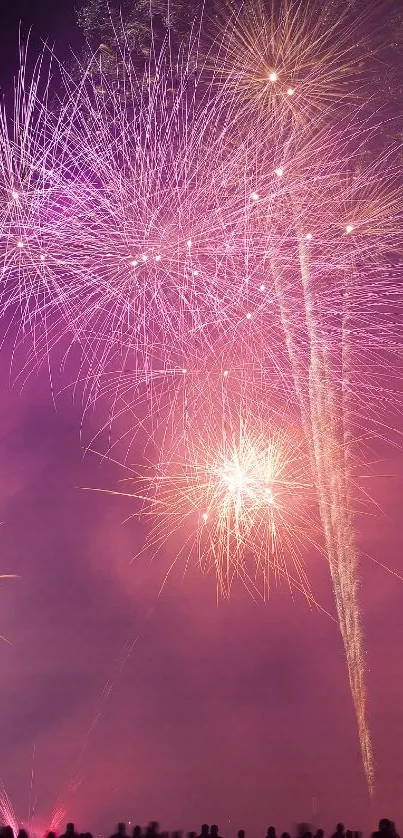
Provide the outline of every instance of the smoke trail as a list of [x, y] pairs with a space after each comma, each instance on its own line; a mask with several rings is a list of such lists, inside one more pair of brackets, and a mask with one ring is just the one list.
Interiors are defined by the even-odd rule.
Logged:
[[[329, 555], [329, 565], [334, 589], [336, 605], [346, 657], [350, 685], [357, 721], [363, 764], [369, 792], [373, 794], [374, 774], [371, 742], [366, 716], [365, 670], [363, 656], [363, 645], [358, 602], [358, 581], [357, 577], [358, 553], [354, 535], [351, 505], [348, 487], [350, 474], [346, 472], [346, 455], [349, 459], [350, 440], [348, 432], [346, 404], [341, 406], [342, 414], [335, 400], [335, 391], [325, 340], [318, 327], [306, 246], [300, 238], [298, 247], [301, 277], [305, 303], [306, 320], [310, 342], [310, 357], [309, 384], [312, 430], [314, 443], [316, 471], [319, 477], [320, 486], [326, 486], [325, 495], [320, 490], [319, 497], [321, 514], [326, 521], [325, 536], [327, 541], [329, 530], [332, 534]], [[345, 364], [347, 348], [345, 344], [342, 348]], [[346, 454], [344, 450], [344, 441], [349, 443]], [[346, 337], [342, 326], [343, 345]]]

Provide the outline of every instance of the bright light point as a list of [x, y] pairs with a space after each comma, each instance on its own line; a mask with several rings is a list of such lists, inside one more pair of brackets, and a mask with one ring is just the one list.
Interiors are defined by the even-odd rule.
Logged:
[[224, 377], [228, 377], [229, 372], [227, 371], [229, 370], [224, 370], [223, 375]]
[[202, 515], [203, 521], [206, 522], [208, 517], [207, 513], [204, 512]]
[[246, 315], [246, 317], [249, 321], [252, 317], [252, 315], [249, 311]]
[[258, 193], [254, 192], [251, 193], [251, 198], [253, 201], [257, 201], [259, 200], [259, 196]]
[[136, 267], [138, 264], [137, 260], [133, 260], [132, 262], [131, 260], [131, 265], [134, 267]]
[[187, 247], [190, 248], [192, 247], [192, 241], [193, 240], [189, 239], [187, 241]]
[[226, 484], [229, 491], [231, 492], [240, 491], [244, 488], [245, 484], [245, 479], [244, 472], [240, 468], [236, 467], [230, 467], [223, 475], [223, 479]]
[[141, 256], [143, 262], [146, 262], [148, 260], [148, 256], [146, 254], [142, 254], [142, 258]]
[[279, 177], [281, 177], [283, 174], [283, 169], [280, 167], [275, 169], [275, 174]]
[[197, 270], [193, 270], [193, 276], [197, 277], [198, 275], [199, 277], [199, 271]]
[[294, 90], [292, 87], [289, 87], [287, 90], [287, 95], [289, 96], [293, 96], [295, 91]]
[[159, 254], [155, 256], [155, 261], [161, 261], [161, 254], [160, 256]]
[[42, 253], [40, 256], [40, 261], [43, 262], [45, 261], [45, 257]]
[[267, 487], [266, 492], [266, 497], [269, 504], [274, 504], [274, 497], [271, 489]]
[[17, 247], [19, 248], [23, 248], [24, 247], [24, 243], [22, 241], [18, 241], [17, 243]]
[[269, 81], [274, 83], [275, 82], [277, 81], [278, 77], [276, 72], [271, 72], [269, 75]]
[[346, 228], [346, 233], [349, 234], [352, 232], [353, 232], [354, 229], [353, 225], [349, 224], [347, 224], [345, 230]]
[[182, 371], [183, 374], [186, 374], [187, 372], [187, 368], [183, 368]]
[[312, 233], [307, 233], [306, 235], [306, 239], [309, 241], [312, 240]]
[[14, 189], [11, 193], [13, 199], [16, 200], [18, 199], [19, 195], [20, 194], [16, 191]]
[[265, 291], [265, 287], [266, 288], [265, 284], [261, 284], [260, 286], [260, 290], [261, 292]]

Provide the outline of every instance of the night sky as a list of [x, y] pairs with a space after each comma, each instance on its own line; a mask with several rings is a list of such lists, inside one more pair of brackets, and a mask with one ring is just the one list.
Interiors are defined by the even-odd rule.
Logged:
[[[380, 506], [360, 522], [360, 545], [363, 550], [361, 600], [368, 665], [368, 698], [377, 774], [377, 791], [373, 805], [368, 800], [340, 633], [337, 624], [282, 587], [273, 590], [269, 604], [255, 604], [238, 588], [230, 601], [216, 605], [215, 580], [190, 569], [185, 578], [175, 574], [157, 600], [161, 576], [159, 563], [131, 562], [144, 537], [136, 521], [124, 522], [131, 512], [130, 500], [83, 491], [80, 486], [114, 486], [122, 474], [116, 466], [84, 451], [83, 438], [88, 441], [105, 419], [101, 408], [86, 423], [81, 437], [81, 404], [68, 390], [53, 400], [47, 369], [31, 375], [24, 387], [10, 381], [10, 354], [6, 346], [0, 358], [0, 570], [19, 577], [0, 583], [0, 631], [11, 643], [0, 643], [0, 774], [21, 821], [28, 816], [32, 769], [36, 817], [45, 826], [57, 800], [80, 828], [105, 833], [120, 819], [137, 824], [158, 818], [165, 829], [199, 829], [201, 822], [218, 823], [224, 838], [244, 827], [250, 835], [263, 835], [270, 822], [285, 830], [301, 819], [330, 829], [341, 818], [353, 829], [371, 830], [380, 816], [390, 817], [403, 829], [403, 583], [376, 562], [400, 573], [403, 537], [401, 523], [403, 453], [385, 443], [374, 452], [378, 477], [367, 479], [371, 495]], [[80, 41], [71, 4], [2, 2], [1, 74], [9, 85], [18, 36], [18, 22], [22, 17], [25, 29], [35, 24], [38, 39], [58, 40], [62, 56]], [[317, 599], [334, 614], [332, 591], [326, 562], [315, 557], [309, 570]], [[121, 668], [127, 647], [138, 635], [138, 641]], [[100, 699], [109, 681], [114, 688], [105, 702]], [[55, 390], [63, 385], [56, 375]]]

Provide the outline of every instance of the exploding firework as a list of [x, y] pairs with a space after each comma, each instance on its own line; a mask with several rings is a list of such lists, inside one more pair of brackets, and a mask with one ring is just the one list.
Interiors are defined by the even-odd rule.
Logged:
[[267, 125], [268, 114], [275, 110], [277, 117], [277, 130], [282, 128], [286, 137], [290, 119], [300, 124], [322, 117], [325, 110], [328, 119], [331, 106], [339, 105], [346, 96], [351, 104], [354, 87], [363, 87], [363, 67], [370, 51], [362, 36], [362, 25], [367, 15], [359, 16], [356, 11], [354, 22], [347, 6], [342, 10], [327, 2], [317, 5], [292, 2], [288, 0], [277, 3], [272, 0], [245, 0], [240, 5], [229, 0], [221, 9], [223, 34], [220, 41], [214, 40], [207, 64], [236, 97], [240, 122], [252, 119], [263, 131]]
[[321, 534], [317, 512], [316, 492], [312, 482], [306, 444], [302, 431], [292, 423], [270, 426], [266, 418], [258, 418], [244, 405], [237, 403], [225, 391], [221, 404], [207, 397], [197, 413], [193, 411], [181, 433], [169, 439], [165, 436], [158, 448], [157, 463], [130, 471], [127, 494], [137, 500], [137, 515], [150, 517], [152, 522], [145, 549], [153, 554], [174, 553], [175, 559], [166, 576], [177, 565], [184, 567], [195, 563], [204, 573], [215, 572], [218, 594], [228, 597], [234, 580], [240, 579], [253, 595], [267, 598], [272, 580], [285, 579], [292, 590], [302, 591], [309, 601], [314, 601], [304, 563], [309, 548], [321, 549]]
[[[11, 123], [3, 112], [1, 145], [2, 149], [3, 239], [2, 308], [19, 304], [25, 326], [31, 329], [46, 318], [48, 336], [53, 317], [56, 336], [61, 332], [60, 317], [69, 333], [92, 355], [108, 354], [109, 343], [134, 346], [142, 351], [145, 365], [169, 346], [182, 345], [187, 333], [207, 332], [210, 324], [233, 321], [234, 295], [241, 296], [244, 283], [243, 274], [235, 287], [231, 287], [233, 254], [227, 231], [229, 213], [239, 233], [243, 225], [244, 195], [234, 205], [234, 196], [227, 193], [226, 181], [233, 182], [240, 168], [221, 141], [222, 130], [217, 122], [222, 102], [197, 91], [188, 64], [174, 70], [163, 53], [153, 69], [155, 76], [152, 87], [147, 70], [145, 86], [128, 59], [124, 67], [124, 92], [109, 85], [106, 78], [100, 87], [86, 76], [78, 89], [67, 84], [57, 118], [38, 96], [38, 78], [27, 82], [22, 70], [16, 92], [15, 116]], [[208, 147], [214, 166], [205, 158]], [[240, 234], [234, 248], [242, 247]]]

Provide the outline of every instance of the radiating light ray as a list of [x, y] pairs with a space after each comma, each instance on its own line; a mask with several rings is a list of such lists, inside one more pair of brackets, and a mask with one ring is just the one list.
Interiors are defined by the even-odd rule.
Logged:
[[363, 22], [371, 11], [369, 6], [365, 15], [358, 15], [355, 8], [353, 17], [348, 7], [335, 11], [329, 2], [318, 5], [296, 3], [288, 0], [279, 3], [260, 0], [245, 0], [240, 5], [228, 0], [221, 8], [221, 29], [223, 33], [221, 41], [214, 39], [210, 55], [210, 64], [221, 80], [226, 80], [237, 99], [239, 120], [252, 118], [263, 127], [267, 124], [268, 112], [275, 110], [278, 122], [286, 135], [290, 118], [298, 123], [315, 120], [324, 113], [331, 118], [330, 108], [348, 97], [350, 107], [356, 88], [362, 87], [365, 67], [371, 52], [363, 35]]
[[48, 820], [44, 818], [34, 816], [34, 801], [32, 798], [33, 778], [31, 778], [29, 811], [27, 820], [18, 817], [14, 809], [13, 804], [2, 780], [0, 782], [0, 823], [3, 825], [8, 825], [12, 828], [15, 838], [17, 838], [20, 829], [30, 830], [29, 834], [36, 838], [44, 838], [52, 831], [58, 832], [66, 820], [66, 811], [62, 806], [56, 807]]
[[317, 505], [315, 489], [311, 480], [305, 442], [302, 433], [291, 423], [278, 425], [278, 415], [272, 414], [278, 426], [266, 430], [264, 421], [254, 416], [249, 407], [244, 406], [225, 390], [221, 393], [221, 404], [209, 398], [205, 386], [205, 399], [191, 415], [182, 430], [178, 426], [174, 437], [163, 436], [160, 442], [155, 441], [160, 453], [155, 464], [131, 470], [130, 487], [127, 493], [138, 501], [138, 514], [153, 519], [146, 549], [152, 551], [167, 550], [180, 558], [180, 565], [195, 564], [205, 573], [215, 573], [219, 595], [228, 596], [235, 578], [240, 578], [257, 595], [267, 597], [272, 582], [285, 578], [291, 589], [301, 590], [311, 602], [312, 595], [304, 557], [308, 548], [320, 551], [321, 537], [316, 515]]
[[6, 790], [3, 782], [1, 780], [0, 793], [0, 819], [4, 825], [10, 825], [14, 832], [14, 836], [18, 836], [19, 824], [11, 800]]

